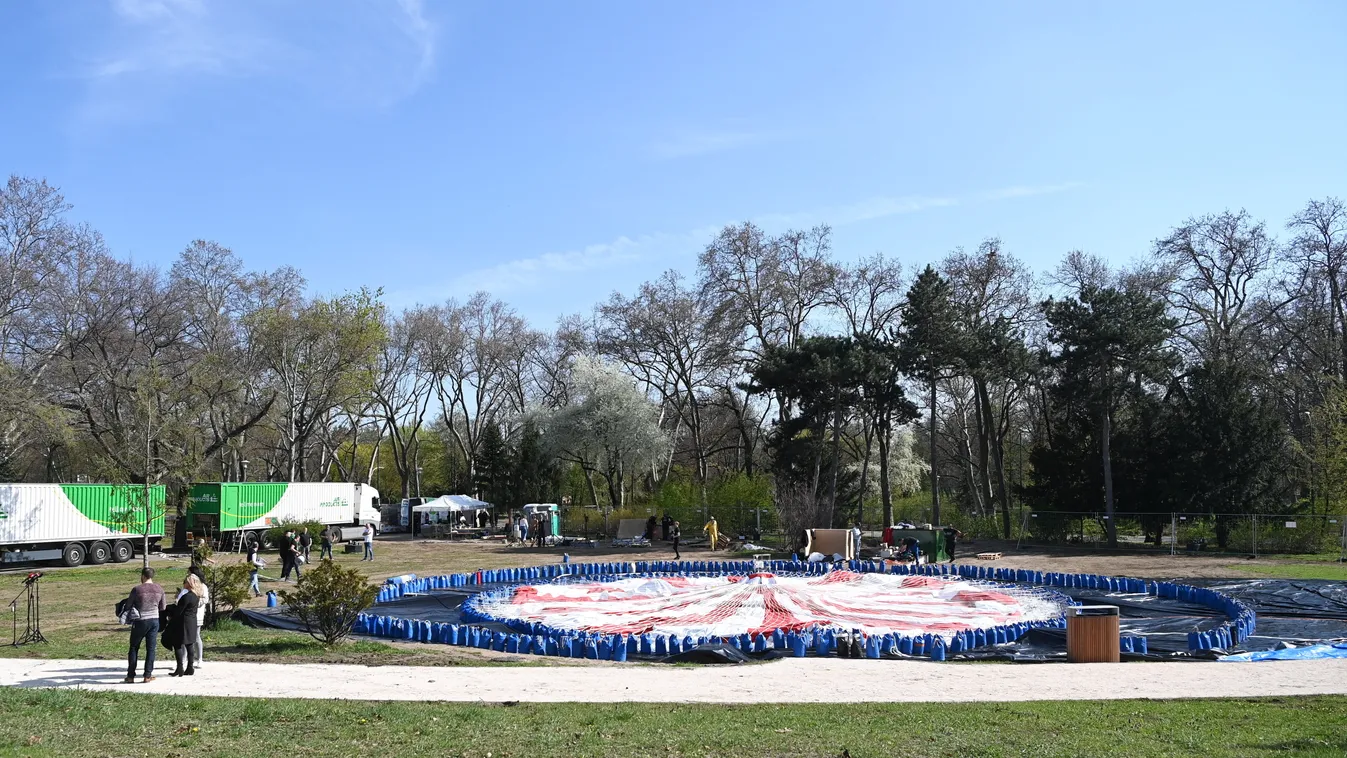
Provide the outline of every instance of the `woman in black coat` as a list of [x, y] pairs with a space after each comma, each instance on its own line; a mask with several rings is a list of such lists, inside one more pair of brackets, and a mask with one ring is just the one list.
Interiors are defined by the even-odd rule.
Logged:
[[176, 612], [171, 623], [176, 663], [176, 670], [170, 676], [194, 675], [192, 648], [199, 634], [198, 621], [198, 608], [205, 590], [201, 581], [195, 574], [188, 574], [183, 586], [187, 591], [176, 601]]

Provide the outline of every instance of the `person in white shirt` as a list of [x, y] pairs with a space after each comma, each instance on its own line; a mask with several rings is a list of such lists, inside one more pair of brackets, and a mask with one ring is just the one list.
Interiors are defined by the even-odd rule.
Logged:
[[364, 556], [361, 561], [374, 561], [373, 542], [375, 530], [373, 524], [367, 524], [363, 532], [364, 550]]

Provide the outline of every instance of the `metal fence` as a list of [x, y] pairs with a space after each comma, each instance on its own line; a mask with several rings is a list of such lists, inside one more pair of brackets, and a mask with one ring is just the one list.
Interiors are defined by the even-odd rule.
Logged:
[[[1257, 555], [1334, 555], [1347, 558], [1347, 517], [1331, 514], [1232, 514], [1126, 513], [1113, 514], [1119, 549], [1169, 553], [1203, 553]], [[1107, 516], [1102, 513], [1057, 512], [1025, 509], [1019, 513], [1013, 536], [1019, 546], [1076, 546], [1088, 548], [1107, 548]]]

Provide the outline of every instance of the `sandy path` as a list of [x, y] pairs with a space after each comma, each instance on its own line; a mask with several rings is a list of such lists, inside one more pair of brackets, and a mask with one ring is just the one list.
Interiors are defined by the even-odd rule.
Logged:
[[612, 665], [588, 667], [370, 667], [343, 665], [209, 663], [193, 678], [168, 678], [169, 667], [161, 667], [155, 683], [123, 685], [124, 667], [105, 661], [0, 659], [0, 686], [55, 687], [161, 694], [332, 699], [488, 702], [660, 702], [685, 703], [940, 702], [1280, 696], [1347, 693], [1347, 660], [1240, 663], [1187, 662], [1166, 663], [999, 665], [829, 659], [783, 660], [761, 665], [692, 668]]

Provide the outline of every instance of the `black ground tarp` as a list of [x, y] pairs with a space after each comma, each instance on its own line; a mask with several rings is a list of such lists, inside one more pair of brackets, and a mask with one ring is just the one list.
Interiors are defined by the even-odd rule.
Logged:
[[[1257, 615], [1257, 632], [1238, 651], [1266, 650], [1290, 644], [1297, 646], [1323, 641], [1347, 639], [1347, 583], [1322, 580], [1254, 580], [1174, 580], [1182, 583], [1210, 587], [1250, 606]], [[1140, 594], [1114, 594], [1087, 589], [1055, 588], [1086, 604], [1103, 604], [1119, 606], [1121, 633], [1147, 637], [1148, 654], [1124, 654], [1124, 660], [1217, 659], [1222, 653], [1210, 651], [1188, 652], [1187, 633], [1211, 629], [1226, 621], [1220, 613], [1201, 606]], [[1065, 630], [1039, 629], [1030, 631], [1015, 642], [950, 656], [954, 660], [1001, 660], [1027, 662], [1066, 660]], [[483, 588], [446, 590], [406, 597], [378, 605], [378, 614], [450, 624], [461, 623], [459, 607], [468, 596]], [[242, 612], [255, 625], [301, 631], [300, 625], [280, 609]], [[659, 660], [667, 662], [736, 662], [722, 651], [699, 649]], [[482, 627], [504, 632], [505, 625], [483, 623]], [[746, 660], [759, 658], [745, 656], [735, 648], [728, 648]], [[682, 660], [689, 656], [708, 660]]]

